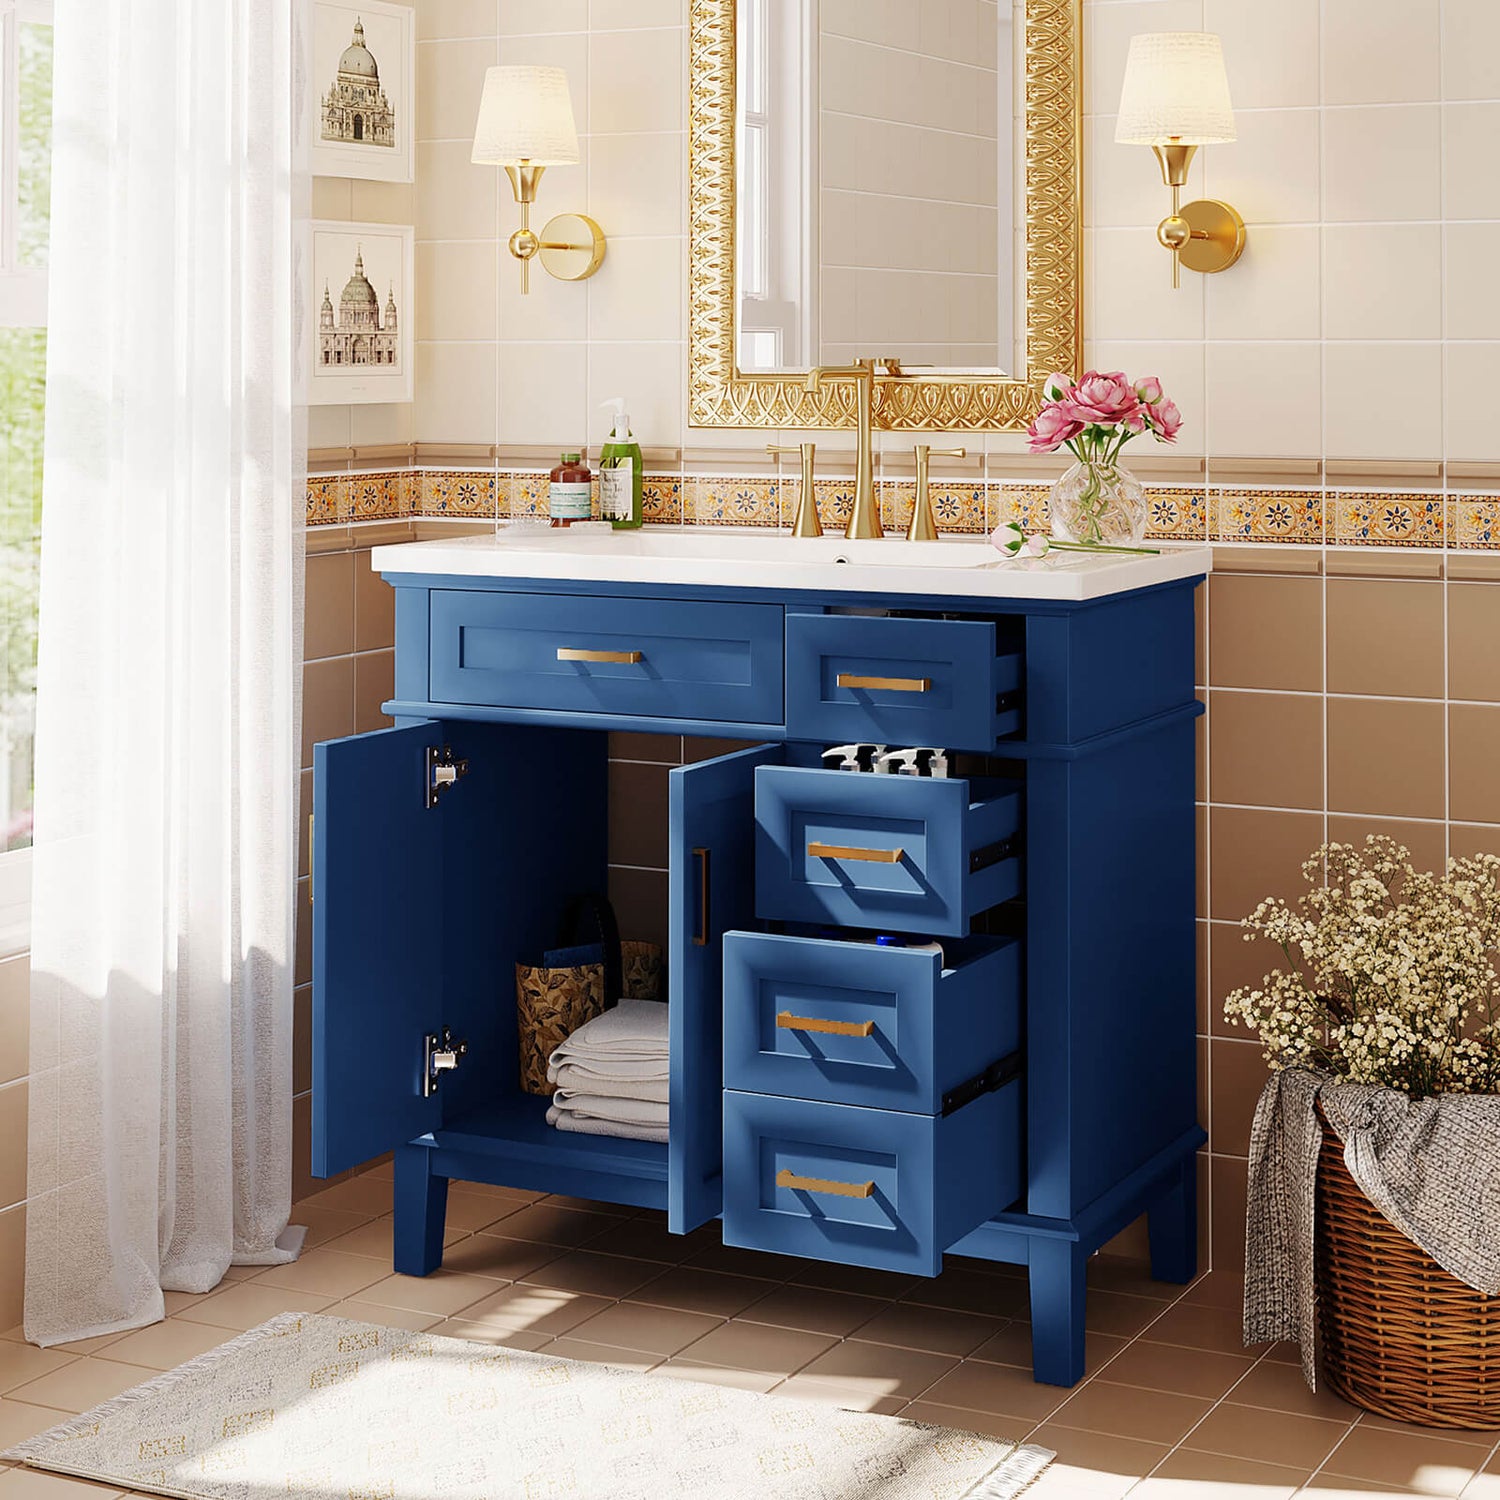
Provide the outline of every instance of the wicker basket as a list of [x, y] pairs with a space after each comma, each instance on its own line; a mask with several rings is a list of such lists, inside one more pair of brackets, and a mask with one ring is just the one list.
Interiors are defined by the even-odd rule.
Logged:
[[1329, 1384], [1351, 1403], [1389, 1418], [1436, 1428], [1500, 1429], [1500, 1297], [1485, 1297], [1445, 1271], [1383, 1216], [1352, 1179], [1343, 1160], [1343, 1143], [1325, 1121], [1317, 1178], [1315, 1257], [1323, 1373]]

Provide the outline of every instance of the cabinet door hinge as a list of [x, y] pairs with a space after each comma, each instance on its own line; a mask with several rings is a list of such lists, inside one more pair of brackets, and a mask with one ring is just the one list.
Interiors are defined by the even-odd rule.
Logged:
[[425, 806], [430, 809], [436, 806], [440, 795], [455, 785], [469, 770], [469, 760], [455, 758], [451, 746], [445, 746], [440, 750], [436, 747], [428, 746], [426, 753]]
[[437, 1093], [442, 1074], [456, 1070], [460, 1061], [467, 1053], [467, 1041], [454, 1041], [451, 1029], [445, 1025], [440, 1033], [427, 1033], [424, 1039], [424, 1058], [422, 1074], [424, 1098], [429, 1098]]

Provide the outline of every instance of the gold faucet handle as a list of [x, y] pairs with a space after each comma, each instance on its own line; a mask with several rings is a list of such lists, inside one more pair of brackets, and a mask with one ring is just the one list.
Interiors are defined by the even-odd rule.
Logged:
[[966, 448], [937, 449], [928, 444], [915, 444], [914, 449], [916, 469], [916, 485], [912, 517], [907, 535], [911, 541], [930, 541], [939, 539], [930, 504], [929, 461], [932, 456], [963, 458], [967, 456]]
[[801, 456], [801, 486], [793, 522], [793, 534], [797, 537], [818, 537], [822, 535], [822, 528], [816, 502], [815, 479], [815, 461], [816, 443], [808, 441], [796, 446], [767, 445], [767, 453], [772, 456]]

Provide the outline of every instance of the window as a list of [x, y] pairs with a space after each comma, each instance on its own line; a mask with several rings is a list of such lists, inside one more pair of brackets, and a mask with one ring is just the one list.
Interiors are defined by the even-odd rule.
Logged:
[[38, 581], [46, 347], [47, 279], [51, 176], [52, 0], [0, 0], [0, 950], [16, 946], [13, 933], [29, 899], [29, 857], [16, 853], [30, 848], [31, 836]]

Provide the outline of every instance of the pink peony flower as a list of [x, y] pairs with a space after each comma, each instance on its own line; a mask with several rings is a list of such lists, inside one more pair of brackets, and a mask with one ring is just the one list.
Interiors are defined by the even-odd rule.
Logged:
[[1159, 378], [1153, 376], [1139, 378], [1134, 384], [1134, 391], [1141, 402], [1150, 405], [1162, 401], [1164, 394], [1162, 384]]
[[1043, 384], [1043, 393], [1047, 401], [1055, 402], [1064, 400], [1073, 388], [1074, 384], [1072, 377], [1064, 373], [1054, 373], [1049, 375]]
[[1123, 372], [1087, 372], [1069, 394], [1068, 402], [1076, 416], [1085, 423], [1108, 426], [1121, 424], [1138, 413], [1140, 402], [1135, 390]]
[[1083, 432], [1084, 423], [1069, 402], [1062, 401], [1045, 404], [1028, 430], [1030, 452], [1038, 453], [1052, 453]]
[[1159, 440], [1170, 443], [1175, 441], [1183, 425], [1183, 420], [1179, 409], [1173, 401], [1164, 398], [1149, 408], [1151, 429]]

